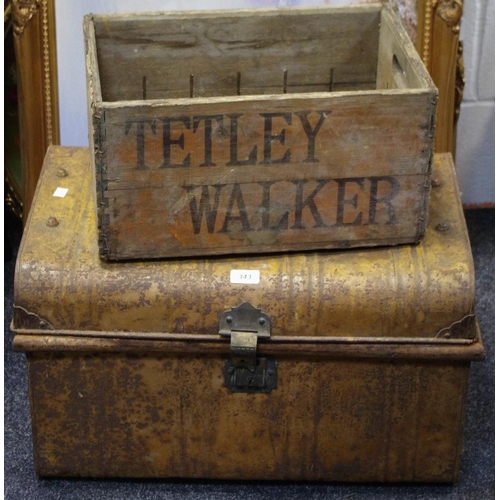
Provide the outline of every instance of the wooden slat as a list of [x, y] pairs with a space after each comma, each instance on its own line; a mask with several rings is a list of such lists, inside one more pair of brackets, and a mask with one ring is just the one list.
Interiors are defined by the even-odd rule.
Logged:
[[[368, 91], [337, 93], [306, 93], [301, 95], [243, 96], [236, 98], [186, 99], [130, 104], [125, 108], [118, 104], [105, 106], [107, 135], [106, 139], [108, 179], [110, 190], [126, 182], [132, 187], [147, 186], [151, 182], [157, 186], [171, 184], [175, 177], [180, 185], [187, 181], [199, 184], [209, 176], [214, 182], [239, 180], [270, 180], [294, 178], [307, 178], [311, 175], [343, 177], [376, 174], [382, 175], [421, 174], [428, 172], [431, 150], [428, 136], [432, 106], [432, 95], [424, 91], [396, 91], [379, 92]], [[271, 154], [273, 161], [290, 149], [290, 161], [284, 165], [274, 167], [264, 164], [264, 113], [287, 113], [290, 123], [282, 116], [272, 118], [272, 134], [276, 135], [284, 130], [283, 145], [277, 139], [272, 141]], [[251, 168], [237, 169], [229, 164], [231, 155], [231, 117], [238, 114], [238, 159], [247, 158], [252, 148], [256, 145], [256, 162]], [[171, 119], [169, 141], [178, 140], [183, 135], [183, 147], [175, 143], [170, 146], [170, 164], [182, 163], [189, 153], [191, 159], [186, 167], [164, 168], [163, 129], [165, 120]], [[195, 116], [222, 116], [221, 121], [212, 120], [212, 167], [199, 167], [206, 161], [205, 122], [201, 121], [194, 132]], [[315, 127], [324, 111], [325, 115], [314, 142], [316, 162], [307, 162], [309, 140], [299, 115], [305, 113], [311, 128]], [[137, 123], [144, 120], [144, 168], [138, 169], [137, 144]], [[184, 121], [172, 120], [176, 117], [184, 117]]]
[[394, 13], [391, 9], [383, 8], [381, 18], [380, 35], [377, 74], [377, 89], [406, 88], [414, 89], [419, 88], [428, 88], [433, 90], [437, 94], [436, 89], [398, 17]]
[[240, 72], [244, 88], [265, 87], [278, 87], [282, 85], [283, 71], [288, 70], [289, 85], [328, 83], [331, 68], [335, 68], [336, 81], [375, 81], [377, 60], [378, 30], [380, 10], [371, 6], [356, 9], [256, 10], [249, 16], [237, 11], [229, 13], [222, 11], [217, 15], [204, 13], [157, 16], [94, 16], [104, 99], [108, 101], [132, 100], [142, 98], [142, 78], [146, 76], [149, 91], [161, 94], [163, 98], [189, 96], [189, 75], [195, 75], [197, 96], [236, 95], [236, 73]]

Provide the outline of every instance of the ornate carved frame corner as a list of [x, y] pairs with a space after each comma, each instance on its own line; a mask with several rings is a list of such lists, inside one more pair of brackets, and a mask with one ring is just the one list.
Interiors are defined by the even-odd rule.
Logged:
[[462, 55], [462, 45], [459, 40], [460, 22], [463, 11], [463, 0], [417, 0], [417, 19], [418, 28], [417, 49], [439, 91], [435, 145], [436, 152], [451, 152], [454, 156], [456, 147], [456, 131], [464, 85], [464, 69]]
[[12, 0], [11, 14], [13, 23], [14, 37], [18, 76], [20, 136], [21, 140], [22, 195], [24, 219], [28, 213], [34, 193], [46, 150], [50, 144], [58, 144], [60, 140], [59, 125], [55, 19], [55, 0]]

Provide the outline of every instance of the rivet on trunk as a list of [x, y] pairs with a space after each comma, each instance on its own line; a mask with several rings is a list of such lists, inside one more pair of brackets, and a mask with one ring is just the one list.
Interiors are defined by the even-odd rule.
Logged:
[[445, 222], [440, 222], [442, 223], [437, 224], [435, 228], [437, 231], [444, 232], [449, 230], [450, 228], [449, 224]]
[[55, 227], [59, 225], [59, 221], [54, 217], [49, 217], [46, 223], [47, 226], [50, 227]]

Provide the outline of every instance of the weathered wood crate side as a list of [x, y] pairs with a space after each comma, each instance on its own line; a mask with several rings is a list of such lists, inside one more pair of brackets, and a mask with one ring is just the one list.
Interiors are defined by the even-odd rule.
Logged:
[[112, 260], [369, 246], [418, 242], [425, 230], [430, 182], [437, 92], [395, 14], [384, 6], [358, 8], [254, 11], [186, 14], [88, 17], [85, 22], [89, 83], [89, 112], [95, 162], [101, 257]]
[[[103, 159], [105, 152], [102, 148], [104, 140], [103, 134], [105, 130], [100, 126], [102, 110], [102, 96], [99, 73], [99, 67], [96, 63], [97, 59], [95, 33], [91, 21], [84, 21], [84, 28], [85, 58], [87, 77], [86, 81], [87, 91], [87, 113], [89, 132], [89, 146], [91, 153], [92, 174], [95, 188], [94, 193], [97, 210], [98, 220], [98, 227], [101, 228], [106, 224], [103, 220], [104, 212], [103, 208], [104, 200], [103, 192], [105, 188], [105, 184], [103, 184], [103, 177], [107, 175], [104, 169], [105, 163]], [[98, 237], [101, 238], [101, 232]]]

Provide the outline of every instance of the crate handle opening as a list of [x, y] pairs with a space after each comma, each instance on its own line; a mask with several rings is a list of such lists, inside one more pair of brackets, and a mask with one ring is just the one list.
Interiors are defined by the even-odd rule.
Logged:
[[400, 63], [396, 55], [394, 53], [392, 61], [392, 71], [394, 83], [396, 88], [403, 89], [408, 88], [407, 76]]

